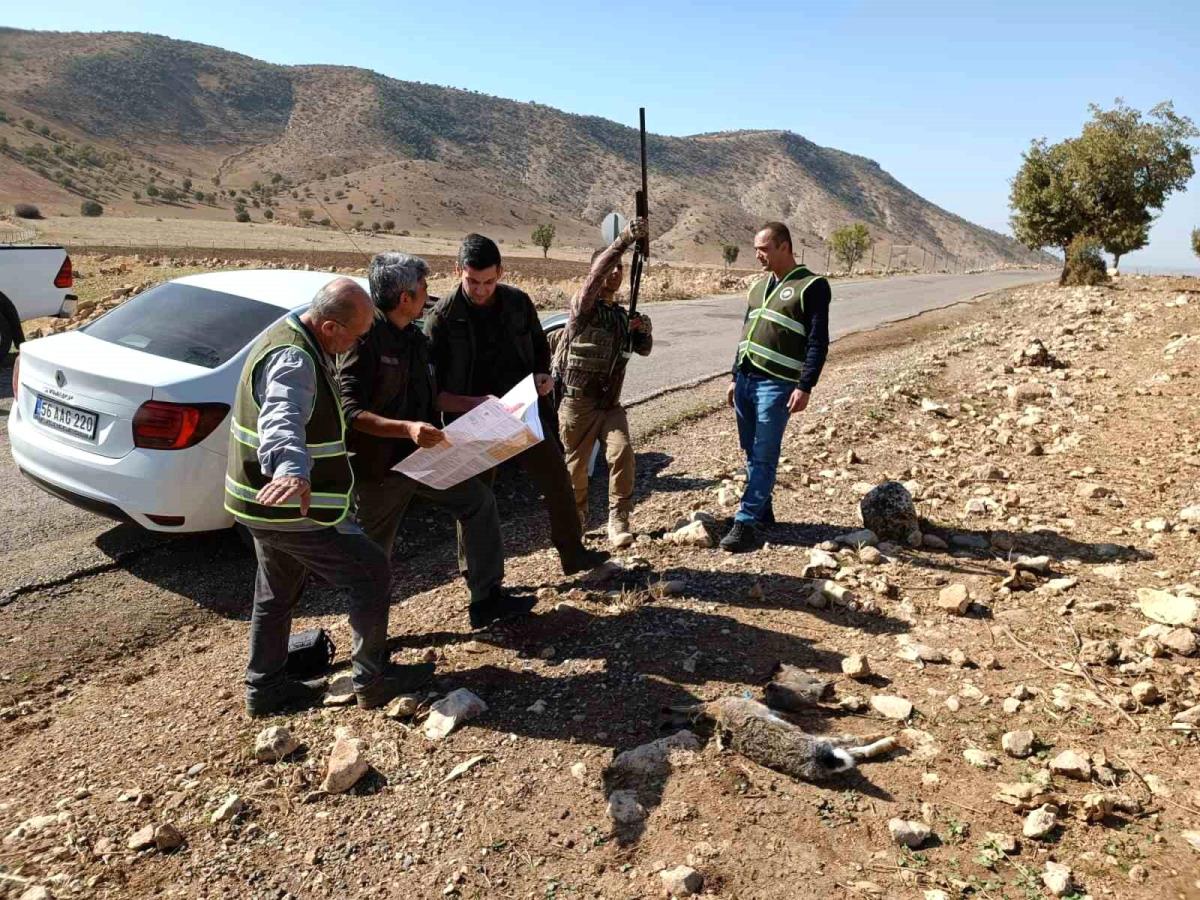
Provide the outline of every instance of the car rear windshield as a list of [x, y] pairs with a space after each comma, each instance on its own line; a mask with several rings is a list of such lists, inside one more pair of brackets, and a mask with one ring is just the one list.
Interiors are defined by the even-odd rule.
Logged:
[[277, 306], [235, 295], [175, 282], [167, 282], [142, 293], [80, 330], [93, 337], [154, 355], [211, 369], [228, 361], [267, 327], [287, 313]]

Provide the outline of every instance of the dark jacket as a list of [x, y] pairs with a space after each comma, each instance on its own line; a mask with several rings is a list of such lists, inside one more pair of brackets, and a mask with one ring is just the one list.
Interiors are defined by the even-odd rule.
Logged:
[[[469, 301], [460, 285], [453, 293], [441, 299], [426, 318], [425, 331], [431, 342], [432, 363], [439, 389], [455, 394], [470, 395], [475, 373], [475, 340], [467, 306]], [[551, 358], [550, 350], [533, 302], [527, 294], [512, 286], [501, 284], [496, 287], [495, 298], [506, 335], [511, 342], [528, 374], [549, 374]]]
[[356, 348], [338, 360], [338, 382], [347, 428], [347, 441], [356, 478], [365, 481], [378, 481], [383, 479], [392, 466], [416, 450], [416, 444], [406, 439], [378, 437], [355, 429], [352, 422], [364, 410], [395, 420], [436, 423], [435, 400], [437, 389], [431, 368], [429, 340], [414, 323], [401, 330], [385, 318], [378, 318]]

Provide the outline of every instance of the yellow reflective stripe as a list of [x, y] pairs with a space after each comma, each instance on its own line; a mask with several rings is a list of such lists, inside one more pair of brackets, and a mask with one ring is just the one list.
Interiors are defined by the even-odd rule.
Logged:
[[771, 322], [803, 336], [808, 336], [802, 323], [797, 322], [789, 317], [772, 309], [765, 308], [762, 308], [751, 311], [751, 318], [764, 318]]
[[346, 445], [340, 441], [304, 445], [312, 459], [335, 457], [345, 455], [347, 451]]
[[255, 430], [247, 428], [236, 421], [231, 419], [231, 428], [235, 439], [245, 445], [256, 448], [260, 446], [260, 441], [257, 433]]
[[753, 355], [759, 355], [766, 359], [796, 370], [801, 370], [803, 366], [802, 361], [797, 360], [769, 349], [751, 341], [747, 341], [749, 352]]
[[[239, 500], [262, 505], [257, 499], [258, 490], [252, 486], [241, 484], [226, 474], [225, 488], [227, 493]], [[343, 494], [327, 492], [311, 492], [310, 497], [310, 507], [323, 508], [337, 508], [349, 502], [349, 494]], [[273, 505], [281, 508], [300, 507], [299, 499]]]

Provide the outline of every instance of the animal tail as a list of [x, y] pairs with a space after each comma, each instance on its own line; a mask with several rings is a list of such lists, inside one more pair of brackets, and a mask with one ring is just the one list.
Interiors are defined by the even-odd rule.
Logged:
[[845, 749], [837, 748], [826, 742], [822, 742], [817, 745], [816, 760], [828, 773], [840, 773], [856, 768], [857, 763], [855, 757]]

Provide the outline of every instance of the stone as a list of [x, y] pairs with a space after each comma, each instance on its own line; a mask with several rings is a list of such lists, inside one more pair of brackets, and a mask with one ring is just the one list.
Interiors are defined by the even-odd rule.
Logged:
[[526, 709], [527, 712], [537, 715], [543, 715], [547, 710], [547, 705], [544, 699], [539, 698]]
[[948, 549], [948, 544], [944, 539], [936, 535], [928, 533], [922, 534], [922, 545], [928, 549], [937, 550], [944, 550]]
[[1200, 523], [1200, 504], [1186, 507], [1180, 511], [1178, 518], [1183, 522], [1192, 523]]
[[446, 784], [454, 781], [460, 778], [469, 771], [488, 759], [488, 754], [479, 754], [455, 766], [442, 780], [441, 784]]
[[1150, 875], [1149, 871], [1145, 866], [1138, 864], [1131, 866], [1128, 872], [1128, 879], [1131, 883], [1138, 884], [1143, 884], [1149, 879]]
[[1075, 496], [1085, 499], [1102, 499], [1111, 496], [1112, 492], [1109, 488], [1099, 484], [1091, 482], [1082, 482], [1077, 487], [1075, 491]]
[[1015, 569], [1032, 572], [1040, 574], [1047, 574], [1050, 570], [1050, 565], [1051, 561], [1049, 555], [1029, 556], [1022, 555], [1017, 557], [1013, 565]]
[[950, 711], [956, 713], [961, 710], [961, 700], [957, 695], [949, 695], [944, 702], [945, 707]]
[[126, 845], [130, 850], [139, 851], [147, 849], [154, 845], [154, 837], [155, 827], [152, 823], [141, 828], [131, 834], [127, 840]]
[[1092, 776], [1092, 766], [1084, 756], [1073, 750], [1065, 750], [1053, 758], [1049, 765], [1052, 772], [1074, 779], [1084, 781], [1090, 780]]
[[323, 702], [323, 706], [346, 706], [356, 703], [357, 698], [354, 689], [352, 675], [342, 675], [332, 680], [327, 686]]
[[859, 679], [863, 679], [871, 676], [871, 671], [868, 659], [866, 656], [859, 654], [853, 654], [842, 659], [841, 666], [842, 672], [850, 678]]
[[1200, 854], [1200, 831], [1192, 830], [1180, 831], [1180, 836], [1189, 847]]
[[835, 540], [838, 545], [857, 547], [864, 546], [873, 546], [879, 543], [879, 538], [875, 532], [869, 529], [861, 529], [836, 537]]
[[392, 700], [385, 709], [384, 714], [388, 717], [394, 719], [410, 718], [418, 712], [420, 705], [420, 698], [415, 695], [401, 695]]
[[1200, 613], [1200, 603], [1193, 597], [1173, 594], [1169, 592], [1150, 588], [1140, 588], [1137, 592], [1138, 607], [1143, 614], [1154, 621], [1165, 625], [1195, 627]]
[[1006, 833], [990, 832], [986, 832], [984, 838], [986, 842], [1008, 856], [1018, 852], [1019, 848], [1019, 842], [1015, 837]]
[[911, 495], [901, 482], [887, 481], [870, 491], [860, 502], [860, 515], [864, 527], [883, 539], [905, 542], [913, 531], [919, 532], [919, 524], [916, 509]]
[[636, 792], [632, 790], [616, 790], [609, 795], [607, 809], [609, 817], [620, 826], [628, 826], [643, 821], [647, 814], [645, 809], [638, 800]]
[[941, 589], [936, 604], [938, 608], [954, 615], [964, 615], [970, 606], [970, 599], [967, 586], [961, 583], [955, 583]]
[[40, 885], [31, 885], [19, 895], [18, 900], [52, 900], [51, 895], [47, 889]]
[[1200, 725], [1200, 703], [1181, 711], [1174, 716], [1172, 721], [1176, 724], [1190, 725], [1195, 726]]
[[1074, 576], [1068, 576], [1048, 580], [1044, 586], [1045, 590], [1052, 595], [1059, 595], [1069, 590], [1078, 584], [1078, 578]]
[[275, 762], [281, 760], [295, 752], [301, 746], [299, 742], [285, 726], [271, 726], [261, 731], [256, 737], [254, 751], [255, 759], [262, 762]]
[[640, 778], [665, 776], [670, 772], [674, 763], [690, 762], [695, 754], [701, 750], [701, 741], [692, 731], [682, 730], [673, 734], [623, 752], [615, 757], [609, 767], [609, 773], [616, 776]]
[[1020, 759], [1028, 757], [1032, 752], [1035, 739], [1034, 733], [1030, 730], [1018, 730], [1005, 733], [1002, 737], [1002, 748], [1009, 756]]
[[159, 825], [154, 829], [154, 845], [161, 852], [169, 852], [179, 848], [184, 844], [185, 838], [182, 832], [172, 823], [167, 822]]
[[587, 767], [585, 763], [580, 761], [573, 764], [570, 768], [570, 772], [573, 778], [582, 783], [586, 781], [587, 775]]
[[957, 549], [976, 550], [989, 550], [991, 545], [989, 538], [979, 534], [959, 533], [953, 533], [949, 539], [949, 545]]
[[347, 729], [340, 728], [335, 731], [336, 738], [331, 751], [325, 778], [322, 784], [322, 790], [332, 794], [344, 793], [354, 786], [370, 769], [365, 757], [366, 743], [362, 739], [351, 737]]
[[466, 688], [460, 688], [451, 692], [433, 704], [424, 726], [424, 735], [431, 740], [440, 740], [446, 737], [459, 725], [487, 711], [487, 703]]
[[1023, 824], [1022, 832], [1025, 837], [1033, 839], [1041, 839], [1050, 834], [1058, 826], [1058, 818], [1057, 809], [1051, 805], [1046, 804], [1030, 812], [1026, 817]]
[[870, 698], [870, 705], [879, 713], [887, 718], [900, 721], [907, 719], [912, 714], [913, 706], [911, 702], [901, 697], [886, 695], [875, 695]]
[[1171, 531], [1172, 527], [1169, 521], [1161, 517], [1155, 517], [1144, 522], [1143, 527], [1148, 532], [1161, 534]]
[[1146, 705], [1150, 705], [1161, 701], [1161, 695], [1156, 685], [1151, 682], [1144, 681], [1135, 683], [1130, 690], [1133, 697], [1139, 704]]
[[1022, 701], [1014, 697], [1008, 697], [1002, 703], [1002, 709], [1004, 713], [1011, 715], [1015, 714], [1020, 711], [1022, 705]]
[[960, 648], [953, 648], [949, 655], [949, 661], [955, 666], [959, 668], [965, 668], [971, 665], [972, 662], [967, 653]]
[[943, 652], [929, 645], [921, 643], [909, 643], [901, 646], [897, 651], [897, 656], [909, 662], [932, 663], [946, 663], [947, 657]]
[[1159, 639], [1160, 643], [1174, 653], [1185, 656], [1192, 656], [1197, 653], [1198, 645], [1196, 634], [1190, 628], [1176, 628], [1169, 631]]
[[864, 546], [859, 549], [857, 556], [860, 562], [866, 565], [878, 565], [886, 561], [883, 555], [876, 547], [870, 546]]
[[234, 793], [227, 796], [210, 816], [210, 824], [218, 824], [231, 821], [245, 809], [245, 804], [238, 794]]
[[1074, 885], [1072, 871], [1068, 866], [1051, 861], [1047, 861], [1041, 877], [1044, 884], [1049, 892], [1056, 897], [1062, 897], [1073, 890]]
[[989, 769], [998, 767], [1000, 763], [996, 756], [990, 752], [976, 748], [969, 748], [963, 752], [963, 759], [969, 764], [977, 768], [985, 769]]
[[1084, 641], [1079, 652], [1080, 660], [1086, 664], [1095, 665], [1111, 665], [1118, 661], [1120, 654], [1120, 647], [1112, 640], [1102, 639], [1104, 640], [1092, 640]]
[[922, 845], [929, 837], [931, 833], [931, 827], [921, 822], [893, 818], [888, 821], [888, 829], [895, 844], [911, 849], [915, 849]]
[[57, 814], [49, 814], [30, 817], [20, 823], [7, 834], [3, 840], [4, 846], [10, 846], [19, 843], [26, 838], [33, 836], [56, 825], [65, 823], [69, 817], [65, 811]]
[[801, 572], [802, 577], [809, 577], [810, 572], [823, 571], [837, 571], [840, 567], [838, 560], [832, 554], [820, 549], [814, 548], [809, 551], [809, 560]]
[[703, 876], [696, 870], [688, 866], [678, 866], [659, 872], [665, 894], [669, 897], [683, 897], [697, 895], [703, 890], [704, 882]]
[[664, 536], [664, 540], [675, 545], [703, 548], [711, 548], [716, 544], [707, 524], [702, 521], [694, 521]]
[[1078, 818], [1090, 824], [1096, 824], [1111, 816], [1115, 808], [1114, 799], [1105, 794], [1101, 793], [1092, 793], [1085, 796], [1082, 802], [1077, 806], [1076, 811]]

